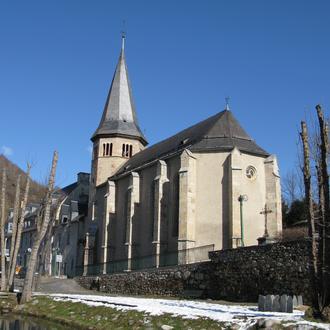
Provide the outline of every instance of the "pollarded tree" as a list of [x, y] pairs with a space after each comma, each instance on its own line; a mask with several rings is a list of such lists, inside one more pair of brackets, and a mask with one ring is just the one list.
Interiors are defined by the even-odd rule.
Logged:
[[308, 209], [307, 215], [309, 226], [309, 237], [311, 241], [311, 270], [313, 290], [313, 313], [315, 317], [323, 317], [325, 308], [330, 305], [330, 221], [329, 198], [329, 180], [327, 159], [329, 155], [328, 130], [321, 106], [316, 106], [319, 124], [319, 142], [313, 145], [314, 149], [312, 160], [316, 169], [315, 173], [317, 180], [317, 186], [318, 206], [316, 209], [313, 200], [311, 163], [309, 139], [307, 130], [307, 126], [305, 122], [301, 122], [301, 137], [303, 148], [303, 169], [305, 189], [305, 198]]
[[24, 219], [30, 188], [30, 174], [31, 166], [28, 162], [27, 167], [27, 171], [25, 189], [23, 199], [20, 208], [18, 218], [15, 225], [15, 219], [13, 219], [13, 229], [11, 246], [10, 257], [10, 261], [8, 281], [8, 287], [11, 292], [14, 288], [14, 279], [16, 267], [18, 252], [20, 247], [23, 228], [24, 226]]
[[32, 291], [33, 279], [38, 257], [38, 253], [40, 249], [41, 243], [43, 240], [47, 231], [49, 224], [52, 204], [52, 200], [54, 189], [55, 177], [58, 158], [58, 153], [55, 151], [53, 156], [52, 165], [47, 188], [47, 192], [42, 206], [42, 210], [39, 214], [36, 221], [37, 229], [32, 248], [29, 262], [27, 270], [21, 299], [21, 303], [28, 302], [32, 297]]

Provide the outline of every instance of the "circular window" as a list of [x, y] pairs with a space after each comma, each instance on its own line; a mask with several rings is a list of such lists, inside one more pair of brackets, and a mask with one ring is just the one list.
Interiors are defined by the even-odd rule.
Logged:
[[257, 171], [255, 167], [251, 166], [248, 166], [246, 170], [246, 175], [248, 179], [253, 180], [255, 179], [257, 175]]

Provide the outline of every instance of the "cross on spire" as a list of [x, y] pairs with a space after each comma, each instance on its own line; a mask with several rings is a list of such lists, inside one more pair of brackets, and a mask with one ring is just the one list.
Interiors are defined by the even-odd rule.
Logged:
[[229, 105], [229, 103], [230, 97], [226, 96], [228, 97], [225, 97], [225, 102], [226, 106], [225, 104], [225, 110], [229, 111], [230, 110]]
[[122, 51], [124, 51], [125, 41], [126, 35], [125, 20], [123, 20], [123, 28], [121, 32], [122, 42]]
[[263, 214], [265, 219], [265, 228], [264, 237], [268, 237], [269, 236], [268, 231], [267, 224], [268, 226], [268, 214], [272, 213], [273, 211], [268, 208], [266, 203], [264, 209], [259, 213], [262, 214]]

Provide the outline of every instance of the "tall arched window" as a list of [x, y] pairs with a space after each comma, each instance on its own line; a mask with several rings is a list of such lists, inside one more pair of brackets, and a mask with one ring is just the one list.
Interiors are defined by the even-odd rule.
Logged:
[[113, 149], [112, 143], [104, 143], [103, 146], [103, 156], [112, 156], [112, 147]]
[[133, 146], [128, 144], [123, 144], [122, 149], [122, 156], [125, 157], [129, 158], [132, 157], [133, 150]]

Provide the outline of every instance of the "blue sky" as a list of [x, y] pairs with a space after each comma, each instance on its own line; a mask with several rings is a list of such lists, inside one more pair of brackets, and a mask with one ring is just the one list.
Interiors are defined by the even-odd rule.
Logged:
[[33, 161], [33, 178], [43, 181], [48, 171], [53, 150], [59, 150], [58, 184], [62, 186], [74, 182], [77, 171], [90, 171], [90, 137], [98, 125], [120, 50], [120, 33], [125, 19], [127, 35], [126, 56], [140, 124], [151, 144], [167, 137], [223, 109], [225, 96], [230, 96], [230, 107], [237, 119], [259, 145], [278, 156], [282, 175], [295, 166], [299, 125], [302, 118], [310, 118], [316, 104], [321, 103], [327, 110], [330, 105], [329, 89], [330, 85], [330, 1], [275, 0], [271, 1], [175, 0], [157, 1], [153, 0], [111, 1], [62, 0], [52, 1], [4, 1], [0, 1], [0, 148], [13, 161], [24, 168], [27, 160]]

